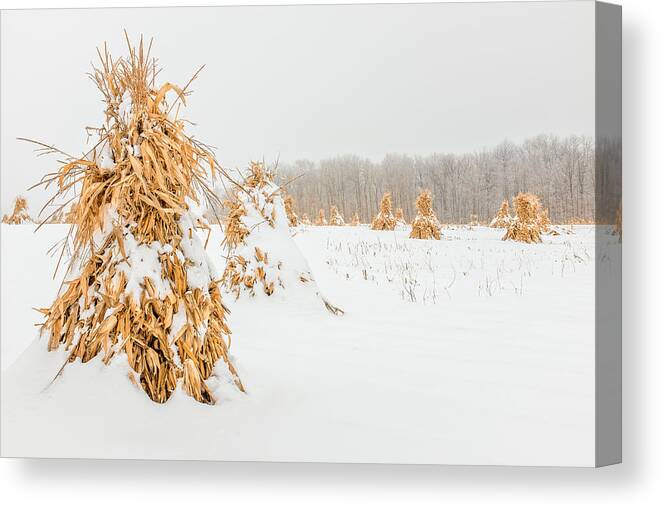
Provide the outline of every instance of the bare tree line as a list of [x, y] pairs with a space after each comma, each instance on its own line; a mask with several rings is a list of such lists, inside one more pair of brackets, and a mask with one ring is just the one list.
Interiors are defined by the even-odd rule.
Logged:
[[378, 163], [353, 155], [344, 155], [315, 162], [304, 160], [280, 165], [277, 171], [280, 184], [286, 184], [286, 189], [295, 199], [299, 214], [306, 213], [313, 219], [321, 208], [327, 209], [335, 204], [346, 217], [357, 211], [362, 221], [367, 223], [376, 214], [381, 197], [386, 190], [392, 193], [394, 206], [402, 208], [408, 221], [415, 216], [415, 199], [421, 189], [430, 189], [434, 196], [434, 210], [442, 223], [466, 223], [474, 213], [480, 221], [489, 221], [504, 199], [510, 199], [520, 191], [532, 192], [540, 196], [544, 206], [548, 208], [553, 221], [564, 222], [572, 219], [595, 220], [595, 148], [592, 138], [584, 136], [570, 136], [562, 138], [550, 135], [539, 135], [517, 144], [506, 141], [493, 148], [464, 154], [433, 153], [427, 156], [411, 156], [403, 154], [388, 154]]

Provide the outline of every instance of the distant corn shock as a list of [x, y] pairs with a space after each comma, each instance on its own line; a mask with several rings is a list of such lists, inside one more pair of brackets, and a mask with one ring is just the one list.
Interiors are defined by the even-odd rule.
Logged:
[[417, 239], [431, 239], [440, 240], [441, 236], [441, 226], [433, 210], [433, 198], [430, 191], [424, 190], [419, 195], [416, 200], [416, 204], [417, 214], [411, 225], [411, 229], [410, 238]]
[[323, 226], [328, 225], [328, 222], [326, 218], [324, 209], [320, 208], [318, 212], [318, 215], [315, 221], [315, 225], [319, 226]]
[[382, 197], [379, 208], [379, 212], [374, 218], [370, 227], [374, 230], [394, 230], [396, 225], [396, 219], [392, 212], [392, 197], [390, 192], [386, 192]]
[[540, 222], [540, 211], [541, 207], [539, 198], [534, 194], [520, 192], [514, 199], [516, 215], [509, 223], [506, 233], [502, 239], [505, 240], [511, 240], [528, 243], [541, 243], [542, 226]]
[[345, 222], [343, 217], [336, 206], [332, 205], [330, 209], [330, 214], [329, 225], [336, 226], [344, 226]]
[[28, 223], [32, 223], [34, 221], [29, 214], [28, 209], [28, 202], [26, 198], [22, 196], [17, 196], [14, 203], [13, 211], [11, 215], [4, 215], [2, 219], [2, 223], [13, 225]]
[[507, 228], [509, 225], [512, 219], [509, 212], [509, 202], [506, 198], [502, 203], [496, 214], [490, 223], [490, 227], [495, 228]]

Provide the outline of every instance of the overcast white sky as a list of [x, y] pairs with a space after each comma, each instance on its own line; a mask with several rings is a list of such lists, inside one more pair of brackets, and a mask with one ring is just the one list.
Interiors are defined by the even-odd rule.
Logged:
[[[154, 37], [154, 53], [164, 68], [161, 79], [184, 85], [199, 66], [207, 64], [194, 88], [185, 116], [198, 124], [194, 129], [199, 138], [217, 147], [218, 160], [227, 167], [244, 166], [252, 159], [291, 161], [302, 158], [317, 159], [348, 153], [369, 157], [376, 161], [391, 152], [426, 155], [432, 152], [462, 152], [492, 146], [507, 138], [515, 142], [540, 133], [594, 135], [594, 5], [591, 1], [528, 3], [338, 6], [242, 7], [2, 11], [1, 26], [1, 207], [6, 213], [14, 197], [58, 165], [53, 158], [35, 158], [31, 146], [15, 141], [20, 136], [40, 139], [76, 155], [86, 149], [84, 127], [101, 123], [103, 109], [97, 89], [85, 75], [96, 56], [96, 47], [107, 40], [114, 55], [124, 54], [123, 28], [133, 36]], [[27, 193], [33, 210], [46, 199], [44, 192]]]

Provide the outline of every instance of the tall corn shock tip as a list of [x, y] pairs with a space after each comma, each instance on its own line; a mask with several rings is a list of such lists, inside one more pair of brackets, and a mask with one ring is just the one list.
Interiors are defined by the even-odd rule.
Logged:
[[[50, 351], [62, 345], [69, 351], [68, 362], [80, 360], [84, 363], [99, 355], [106, 364], [118, 353], [124, 353], [143, 390], [156, 402], [166, 402], [178, 385], [198, 401], [211, 404], [216, 401], [206, 382], [213, 373], [218, 360], [222, 358], [236, 386], [243, 392], [243, 387], [229, 356], [230, 332], [225, 322], [226, 309], [222, 302], [218, 285], [206, 260], [192, 259], [186, 254], [203, 249], [195, 231], [198, 224], [189, 213], [188, 199], [198, 203], [199, 195], [214, 200], [206, 181], [208, 171], [214, 176], [219, 167], [210, 148], [186, 135], [183, 122], [178, 116], [179, 105], [185, 104], [188, 87], [197, 74], [182, 88], [167, 82], [158, 88], [155, 84], [159, 69], [142, 39], [136, 48], [127, 38], [128, 56], [114, 60], [105, 47], [98, 51], [100, 63], [90, 75], [102, 94], [105, 104], [105, 122], [100, 128], [88, 129], [98, 134], [98, 141], [90, 152], [81, 158], [69, 158], [59, 171], [42, 179], [41, 184], [56, 184], [58, 197], [78, 188], [77, 199], [72, 208], [73, 253], [68, 266], [76, 265], [78, 275], [65, 281], [52, 307], [41, 310], [45, 317], [41, 330], [49, 336], [48, 347]], [[144, 277], [140, 286], [129, 291], [128, 280], [133, 264], [141, 261], [141, 254], [133, 255], [128, 245], [150, 248], [157, 256], [160, 272]], [[188, 268], [193, 265], [210, 275], [205, 285], [192, 286], [188, 278]]]
[[223, 241], [231, 250], [244, 242], [250, 231], [241, 218], [247, 215], [246, 204], [259, 210], [265, 221], [272, 226], [275, 221], [275, 209], [271, 210], [270, 214], [261, 208], [261, 201], [258, 196], [262, 194], [267, 204], [272, 204], [275, 197], [280, 194], [279, 190], [274, 193], [271, 189], [274, 184], [275, 175], [261, 163], [252, 161], [242, 184], [235, 184], [233, 190], [224, 205], [228, 211], [225, 223], [225, 237]]

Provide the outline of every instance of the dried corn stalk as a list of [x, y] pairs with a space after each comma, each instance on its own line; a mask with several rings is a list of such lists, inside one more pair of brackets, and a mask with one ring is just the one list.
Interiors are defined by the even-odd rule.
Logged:
[[476, 214], [470, 214], [469, 221], [469, 227], [472, 228], [478, 226], [479, 226], [479, 222], [478, 215]]
[[516, 215], [511, 221], [502, 240], [512, 240], [529, 243], [541, 243], [541, 229], [539, 217], [540, 211], [540, 204], [539, 199], [536, 195], [529, 193], [519, 193], [514, 199]]
[[28, 223], [32, 223], [33, 221], [28, 212], [28, 203], [26, 198], [21, 196], [17, 196], [14, 202], [14, 206], [13, 211], [11, 215], [4, 215], [2, 219], [2, 223], [15, 225], [18, 224]]
[[141, 40], [136, 48], [128, 40], [128, 56], [114, 60], [105, 49], [99, 52], [100, 67], [94, 67], [92, 77], [103, 96], [106, 105], [104, 125], [94, 130], [99, 137], [95, 148], [83, 158], [69, 160], [55, 175], [44, 178], [41, 183], [57, 185], [60, 197], [79, 183], [78, 201], [71, 209], [73, 251], [65, 281], [52, 307], [40, 310], [46, 316], [40, 332], [47, 335], [49, 351], [63, 346], [69, 351], [68, 364], [78, 360], [85, 363], [98, 356], [107, 364], [117, 355], [125, 354], [140, 386], [154, 402], [165, 403], [178, 386], [199, 402], [213, 404], [216, 400], [206, 381], [213, 375], [228, 375], [242, 392], [243, 387], [229, 356], [230, 332], [226, 323], [226, 309], [221, 298], [218, 277], [195, 230], [206, 225], [191, 212], [200, 194], [210, 198], [205, 180], [208, 169], [213, 175], [219, 168], [212, 152], [184, 132], [184, 121], [178, 117], [179, 106], [185, 103], [187, 91], [167, 82], [158, 88], [155, 83], [159, 69]]
[[356, 226], [360, 225], [360, 218], [358, 212], [354, 212], [354, 213], [351, 220], [351, 224], [352, 226]]
[[433, 199], [430, 191], [426, 190], [421, 192], [416, 201], [417, 214], [411, 225], [412, 229], [410, 234], [410, 238], [417, 239], [432, 239], [440, 240], [441, 235], [439, 222], [433, 210]]
[[287, 195], [284, 199], [284, 205], [290, 228], [291, 227], [295, 227], [299, 225], [299, 220], [297, 215], [294, 210], [294, 201], [292, 195]]
[[311, 222], [309, 216], [305, 213], [304, 212], [301, 218], [301, 223], [305, 225], [311, 225]]
[[318, 214], [317, 218], [315, 221], [315, 225], [319, 226], [323, 226], [328, 225], [328, 223], [325, 217], [325, 213], [323, 208], [320, 208]]
[[504, 199], [499, 209], [490, 224], [490, 227], [495, 228], [504, 228], [508, 227], [509, 223], [511, 222], [512, 218], [509, 213], [509, 203], [507, 199]]
[[330, 214], [329, 225], [336, 226], [344, 226], [345, 222], [342, 216], [339, 212], [337, 206], [331, 206], [330, 210]]
[[321, 296], [305, 259], [292, 239], [281, 190], [274, 182], [274, 175], [260, 163], [252, 162], [242, 184], [236, 184], [230, 200], [225, 204], [230, 210], [226, 225], [226, 233], [224, 243], [228, 250], [228, 261], [222, 277], [223, 287], [235, 295], [237, 299], [243, 294], [253, 297], [262, 294], [272, 296], [276, 291], [284, 293], [302, 287], [320, 297], [329, 310], [337, 314], [344, 312], [331, 305]]
[[396, 225], [396, 220], [392, 212], [392, 198], [390, 192], [385, 192], [380, 203], [380, 208], [379, 212], [373, 220], [371, 227], [374, 230], [394, 230]]

